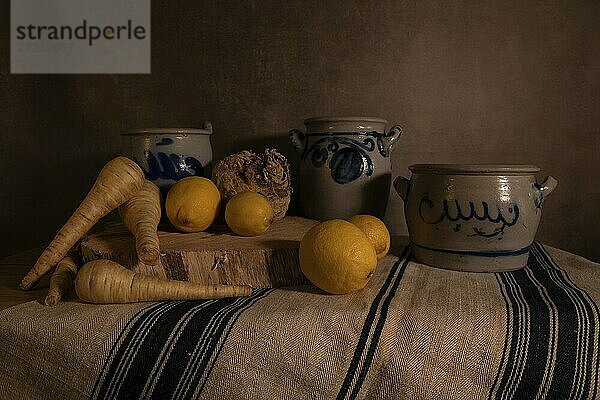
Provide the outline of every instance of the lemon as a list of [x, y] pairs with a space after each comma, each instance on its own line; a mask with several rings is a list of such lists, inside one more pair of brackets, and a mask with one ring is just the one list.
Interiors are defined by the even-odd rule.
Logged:
[[269, 201], [263, 195], [249, 191], [244, 191], [233, 196], [226, 205], [225, 214], [225, 220], [230, 229], [237, 234], [243, 236], [257, 236], [262, 234], [268, 230], [274, 218], [274, 211]]
[[386, 256], [390, 247], [390, 234], [385, 224], [378, 218], [371, 215], [356, 215], [347, 220], [358, 227], [362, 231], [363, 231], [370, 240], [376, 251], [378, 260]]
[[375, 250], [368, 238], [358, 227], [347, 221], [339, 219], [335, 219], [320, 223], [309, 230], [301, 240], [299, 252], [300, 267], [305, 276], [316, 286], [327, 292], [335, 294], [344, 294], [361, 289], [366, 285], [377, 265], [377, 258]]
[[208, 228], [214, 221], [218, 215], [220, 208], [221, 197], [219, 191], [213, 182], [207, 178], [195, 176], [190, 176], [177, 181], [170, 189], [167, 194], [165, 205], [167, 216], [172, 225], [179, 230], [185, 232], [199, 232]]

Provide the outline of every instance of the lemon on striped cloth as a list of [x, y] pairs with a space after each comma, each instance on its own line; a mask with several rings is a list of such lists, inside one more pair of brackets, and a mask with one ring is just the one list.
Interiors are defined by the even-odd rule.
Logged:
[[356, 215], [347, 220], [362, 230], [370, 240], [374, 247], [377, 254], [377, 258], [378, 260], [386, 256], [389, 250], [391, 241], [389, 232], [385, 224], [377, 217], [370, 215]]
[[329, 293], [336, 294], [343, 294], [353, 292], [361, 289], [367, 284], [377, 265], [377, 256], [375, 250], [368, 237], [355, 225], [347, 221], [339, 219], [334, 219], [317, 224], [306, 233], [300, 242], [299, 256], [300, 266], [302, 271], [309, 281], [319, 288]]

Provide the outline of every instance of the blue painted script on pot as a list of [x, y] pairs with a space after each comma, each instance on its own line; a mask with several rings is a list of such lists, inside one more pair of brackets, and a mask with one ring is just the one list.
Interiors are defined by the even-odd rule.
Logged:
[[[504, 212], [497, 206], [497, 213], [494, 217], [490, 213], [490, 208], [487, 202], [481, 201], [481, 213], [477, 213], [477, 208], [472, 200], [468, 202], [468, 212], [462, 209], [458, 200], [451, 201], [444, 199], [441, 204], [435, 204], [426, 194], [421, 197], [418, 207], [419, 215], [422, 221], [428, 224], [438, 224], [447, 219], [451, 223], [474, 220], [479, 221], [485, 221], [495, 225], [491, 231], [480, 227], [472, 227], [474, 233], [469, 236], [492, 237], [503, 234], [506, 227], [510, 227], [516, 224], [519, 218], [519, 208], [517, 204], [509, 205]], [[457, 224], [453, 229], [457, 233], [461, 228], [461, 224]]]

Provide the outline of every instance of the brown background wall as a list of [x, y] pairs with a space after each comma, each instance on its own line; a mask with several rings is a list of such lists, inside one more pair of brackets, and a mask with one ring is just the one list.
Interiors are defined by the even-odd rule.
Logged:
[[[600, 162], [594, 153], [600, 148], [600, 3], [596, 1], [384, 1], [286, 2], [269, 0], [261, 1], [194, 1], [152, 2], [152, 75], [9, 75], [9, 1], [0, 4], [0, 221], [0, 256], [48, 242], [88, 190], [101, 165], [119, 152], [119, 133], [134, 126], [200, 126], [205, 119], [211, 120], [216, 132], [212, 140], [216, 159], [241, 149], [275, 145], [296, 164], [298, 160], [287, 141], [287, 129], [301, 126], [304, 117], [331, 114], [380, 116], [405, 126], [406, 134], [392, 156], [394, 175], [408, 173], [407, 166], [416, 162], [512, 162], [537, 164], [560, 181], [559, 187], [546, 204], [538, 239], [600, 261]], [[393, 232], [404, 233], [402, 202], [392, 194], [386, 219]]]

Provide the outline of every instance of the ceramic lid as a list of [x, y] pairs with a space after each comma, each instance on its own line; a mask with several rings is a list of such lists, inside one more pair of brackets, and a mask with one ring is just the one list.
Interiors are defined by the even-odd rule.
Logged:
[[442, 174], [484, 175], [511, 174], [533, 174], [539, 172], [540, 168], [532, 165], [516, 164], [415, 164], [408, 167], [412, 172], [417, 173]]
[[348, 116], [323, 116], [321, 117], [315, 117], [309, 118], [304, 120], [304, 124], [328, 122], [357, 122], [359, 121], [370, 122], [387, 124], [389, 122], [386, 120], [381, 118], [375, 117]]
[[133, 129], [121, 134], [122, 135], [144, 135], [150, 134], [154, 135], [169, 134], [177, 134], [198, 135], [196, 134], [205, 135], [212, 135], [212, 130], [203, 129], [195, 128], [142, 128], [140, 129]]
[[371, 132], [373, 131], [383, 133], [388, 122], [385, 119], [373, 117], [347, 116], [324, 116], [320, 117], [307, 118], [304, 122], [308, 135], [313, 134], [324, 135], [322, 134], [344, 133]]

